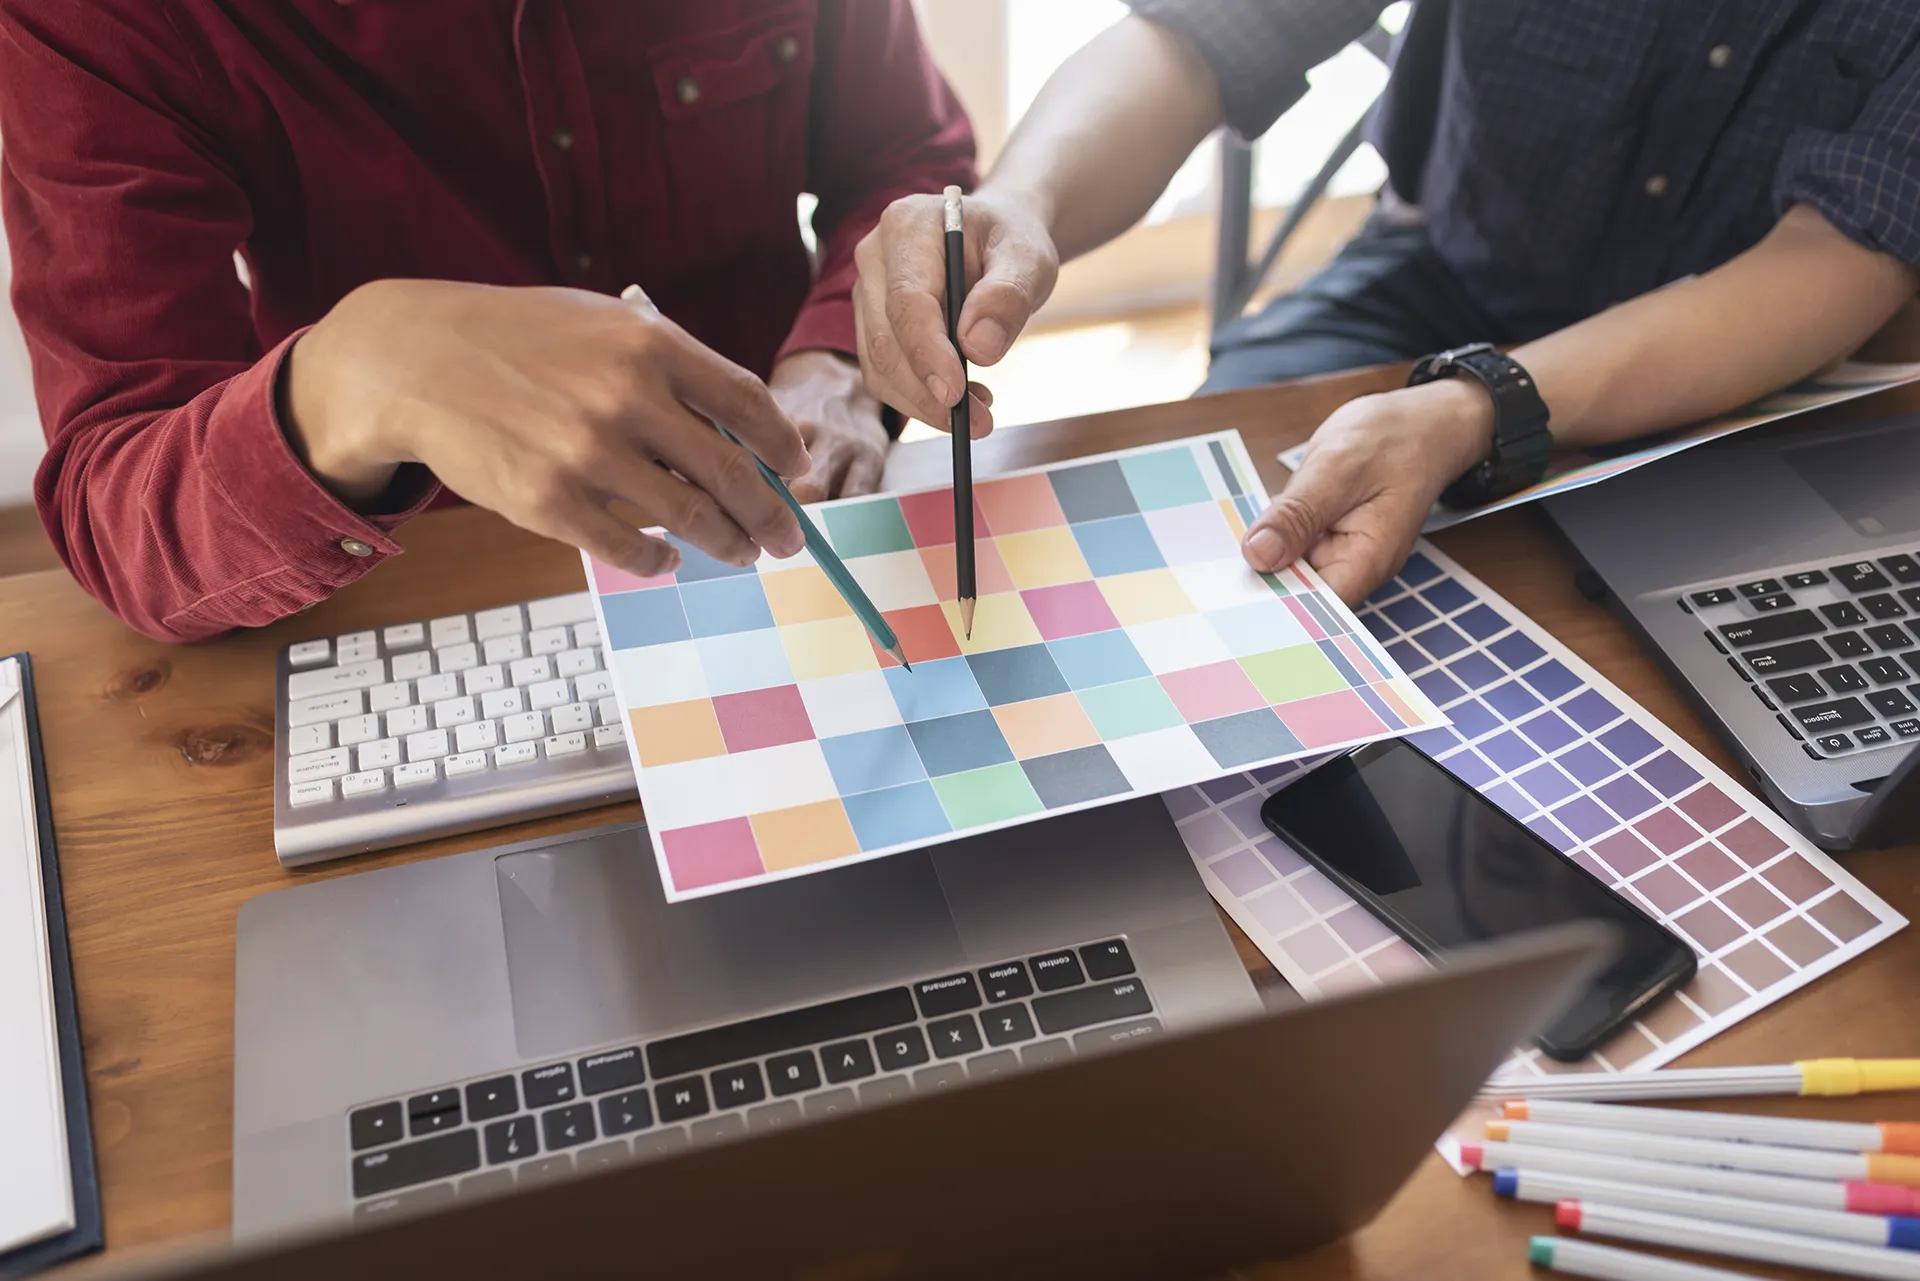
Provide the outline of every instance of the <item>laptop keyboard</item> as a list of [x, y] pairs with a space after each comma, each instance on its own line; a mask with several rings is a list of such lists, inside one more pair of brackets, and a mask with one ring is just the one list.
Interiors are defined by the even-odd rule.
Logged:
[[1705, 623], [1707, 637], [1812, 758], [1823, 759], [1920, 740], [1920, 550], [1905, 550], [1845, 564], [1795, 567], [1760, 577], [1687, 592], [1678, 603]]
[[608, 1049], [355, 1108], [347, 1117], [351, 1185], [358, 1218], [417, 1209], [762, 1130], [985, 1077], [1158, 1033], [1162, 1027], [1124, 939], [1110, 939], [711, 1028]]

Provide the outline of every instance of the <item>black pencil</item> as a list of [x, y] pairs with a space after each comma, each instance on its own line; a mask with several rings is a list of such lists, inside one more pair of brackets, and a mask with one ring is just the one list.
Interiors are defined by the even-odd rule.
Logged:
[[976, 603], [975, 563], [970, 434], [970, 404], [966, 359], [959, 346], [959, 322], [966, 291], [966, 269], [962, 194], [959, 186], [948, 186], [944, 192], [944, 215], [946, 271], [946, 308], [949, 336], [961, 365], [961, 397], [951, 412], [952, 456], [956, 566], [956, 596], [964, 633], [970, 639]]

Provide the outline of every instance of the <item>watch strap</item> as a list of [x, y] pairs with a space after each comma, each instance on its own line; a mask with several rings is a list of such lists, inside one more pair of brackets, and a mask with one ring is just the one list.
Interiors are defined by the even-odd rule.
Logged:
[[1549, 428], [1549, 411], [1528, 371], [1513, 358], [1483, 343], [1430, 355], [1417, 362], [1407, 382], [1412, 387], [1447, 377], [1469, 376], [1487, 390], [1494, 407], [1493, 440], [1488, 454], [1449, 485], [1440, 498], [1445, 505], [1457, 508], [1477, 507], [1537, 483], [1545, 474], [1554, 445]]

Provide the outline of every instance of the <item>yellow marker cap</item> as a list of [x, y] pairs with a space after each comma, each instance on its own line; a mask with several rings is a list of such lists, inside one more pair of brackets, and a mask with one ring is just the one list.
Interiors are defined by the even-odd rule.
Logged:
[[1796, 1064], [1802, 1075], [1801, 1095], [1849, 1095], [1864, 1092], [1920, 1089], [1920, 1059], [1842, 1059], [1803, 1060]]
[[1872, 1154], [1866, 1156], [1867, 1181], [1894, 1184], [1911, 1188], [1920, 1188], [1920, 1157]]
[[1489, 1121], [1485, 1123], [1485, 1138], [1496, 1141], [1507, 1141], [1510, 1132], [1508, 1122], [1502, 1120], [1498, 1121]]

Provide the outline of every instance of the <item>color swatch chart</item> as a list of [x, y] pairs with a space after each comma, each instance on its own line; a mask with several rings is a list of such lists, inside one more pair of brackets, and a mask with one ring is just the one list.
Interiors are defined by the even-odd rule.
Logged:
[[643, 581], [588, 561], [662, 879], [670, 899], [730, 890], [1219, 776], [1224, 773], [1445, 723], [1310, 569], [1260, 576], [1239, 555], [1239, 537], [1266, 499], [1238, 434], [1226, 433], [1021, 472], [975, 484], [978, 603], [971, 639], [962, 634], [955, 597], [951, 489], [822, 503], [809, 511], [902, 642], [911, 672], [882, 654], [809, 557], [730, 567], [685, 546], [675, 575]]
[[[1647, 712], [1497, 595], [1424, 541], [1396, 579], [1371, 598], [1360, 615], [1371, 634], [1453, 723], [1410, 736], [1444, 766], [1688, 940], [1699, 956], [1699, 976], [1580, 1065], [1558, 1063], [1530, 1048], [1517, 1054], [1504, 1073], [1522, 1075], [1657, 1067], [1890, 936], [1905, 923], [1900, 915]], [[1213, 895], [1296, 989], [1309, 998], [1386, 980], [1427, 965], [1417, 952], [1262, 826], [1258, 812], [1265, 798], [1312, 765], [1309, 760], [1233, 776], [1168, 794], [1166, 800]]]

